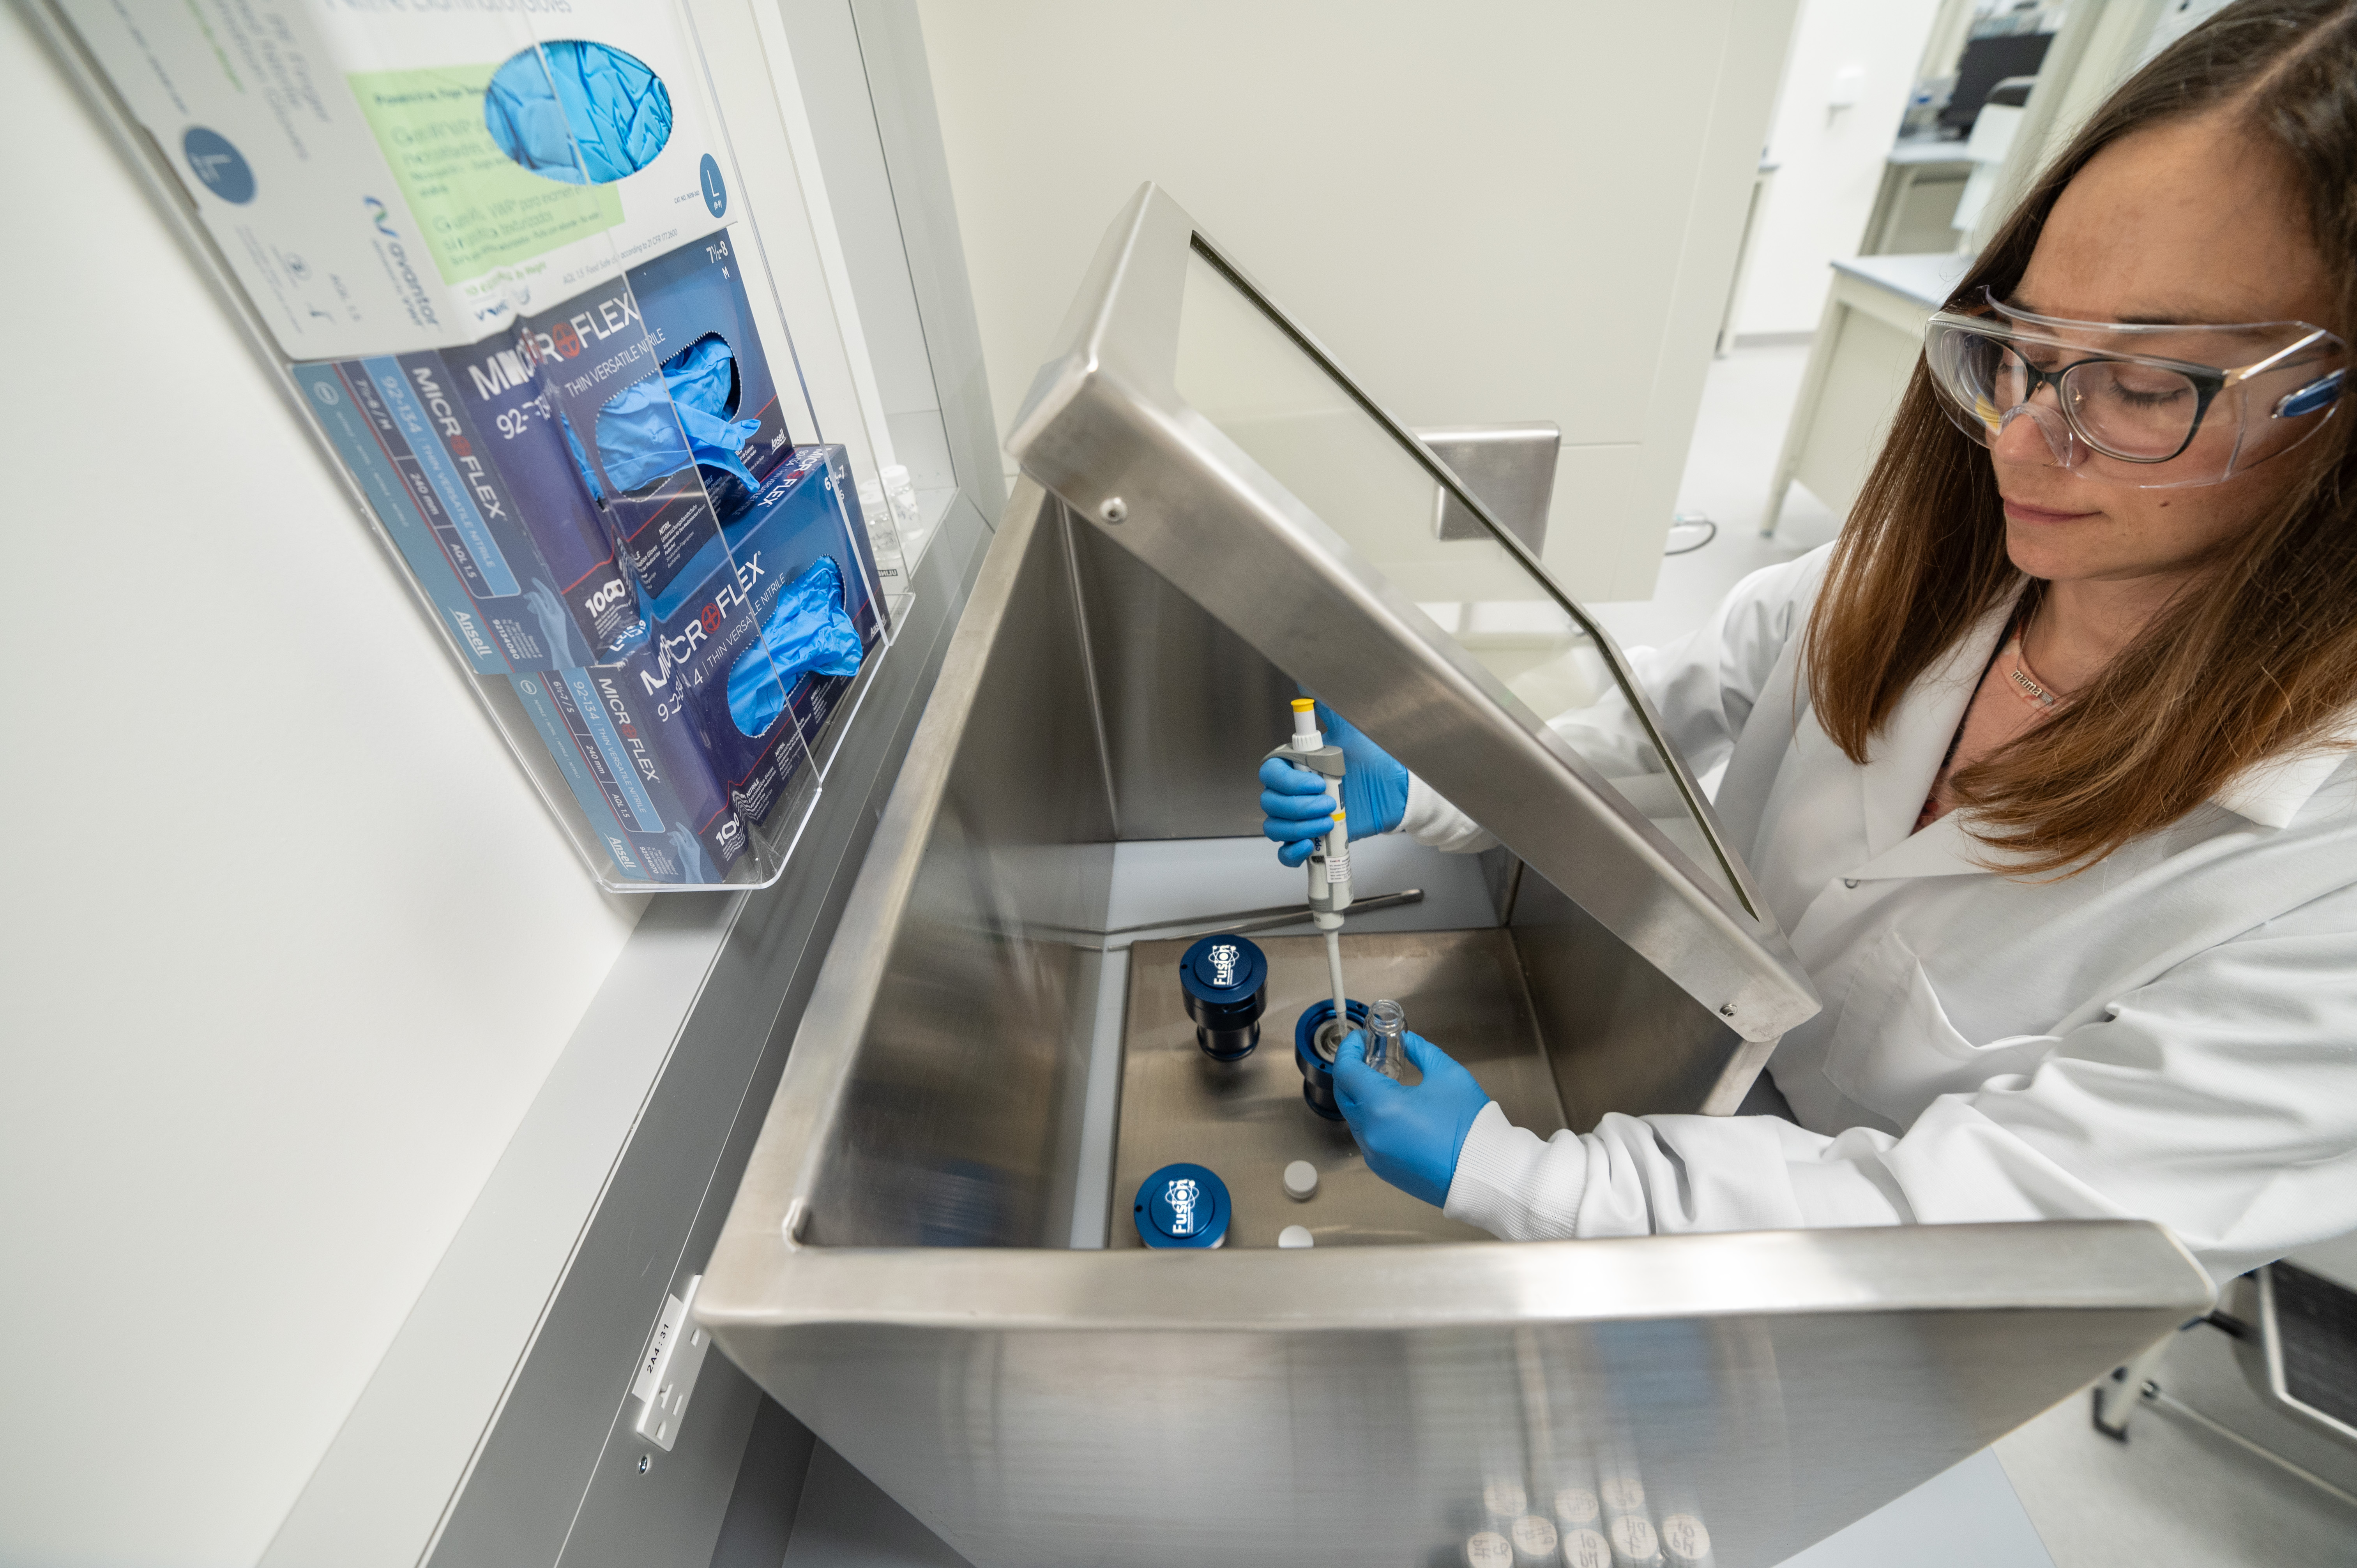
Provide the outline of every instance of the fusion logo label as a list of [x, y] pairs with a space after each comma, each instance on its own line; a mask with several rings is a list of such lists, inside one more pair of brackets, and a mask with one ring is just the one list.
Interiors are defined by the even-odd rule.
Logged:
[[1172, 1234], [1181, 1236], [1193, 1234], [1195, 1230], [1195, 1211], [1200, 1197], [1200, 1185], [1189, 1176], [1172, 1180], [1166, 1188], [1166, 1198], [1172, 1211], [1174, 1227]]
[[1232, 943], [1222, 943], [1212, 947], [1207, 955], [1213, 967], [1213, 983], [1221, 988], [1233, 987], [1237, 983], [1237, 967], [1242, 950]]

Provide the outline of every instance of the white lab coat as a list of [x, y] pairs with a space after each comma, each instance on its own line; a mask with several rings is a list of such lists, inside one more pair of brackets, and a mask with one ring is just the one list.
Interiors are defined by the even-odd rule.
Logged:
[[[1465, 1139], [1446, 1212], [1511, 1240], [1823, 1226], [2131, 1217], [2165, 1222], [2222, 1281], [2298, 1246], [2357, 1230], [2357, 768], [2345, 745], [2281, 761], [2238, 779], [2187, 818], [2070, 879], [2029, 880], [1993, 874], [1957, 812], [1913, 833], [1919, 811], [2008, 614], [1999, 608], [1913, 687], [1862, 768], [1847, 760], [1817, 722], [1797, 668], [1801, 632], [1826, 564], [1823, 551], [1748, 577], [1704, 628], [1674, 645], [1629, 654], [1671, 737], [1698, 773], [1727, 761], [1716, 802], [1722, 822], [1825, 1003], [1823, 1012], [1782, 1038], [1768, 1069], [1798, 1118], [1608, 1115], [1593, 1132], [1542, 1140], [1486, 1107]], [[1403, 827], [1425, 842], [1464, 850], [1489, 842], [1478, 827], [1416, 780]], [[1591, 716], [1558, 721], [1591, 755], [1601, 741]]]

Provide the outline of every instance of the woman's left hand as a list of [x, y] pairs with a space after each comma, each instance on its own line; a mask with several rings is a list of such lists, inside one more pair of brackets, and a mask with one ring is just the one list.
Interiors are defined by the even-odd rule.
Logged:
[[1415, 1086], [1401, 1084], [1364, 1062], [1365, 1031], [1356, 1030], [1344, 1038], [1332, 1069], [1336, 1101], [1375, 1175], [1435, 1207], [1445, 1207], [1460, 1151], [1472, 1123], [1492, 1099], [1471, 1074], [1437, 1047], [1410, 1031], [1405, 1036], [1407, 1057], [1423, 1077]]

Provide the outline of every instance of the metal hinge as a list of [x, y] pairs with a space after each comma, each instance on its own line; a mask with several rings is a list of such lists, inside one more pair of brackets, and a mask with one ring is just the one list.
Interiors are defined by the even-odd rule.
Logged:
[[632, 1429], [668, 1453], [673, 1447], [710, 1341], [709, 1333], [693, 1321], [692, 1309], [702, 1277], [699, 1273], [686, 1281], [683, 1295], [666, 1295], [663, 1308], [644, 1348], [630, 1393], [638, 1407]]

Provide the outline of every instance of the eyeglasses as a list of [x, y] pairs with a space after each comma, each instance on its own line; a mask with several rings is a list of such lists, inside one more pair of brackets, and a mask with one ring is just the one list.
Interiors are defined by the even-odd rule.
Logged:
[[2039, 316], [2004, 304], [1984, 291], [1984, 313], [1943, 309], [1926, 325], [1925, 361], [1944, 409], [1964, 433], [1990, 447], [2017, 419], [2028, 418], [2042, 435], [2054, 464], [2092, 478], [2144, 488], [2173, 488], [2217, 483], [2308, 440], [2336, 413], [2346, 380], [2347, 344], [2328, 330], [2298, 321], [2227, 325], [2099, 323]]

